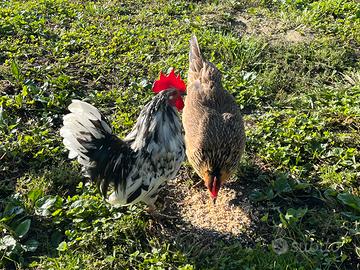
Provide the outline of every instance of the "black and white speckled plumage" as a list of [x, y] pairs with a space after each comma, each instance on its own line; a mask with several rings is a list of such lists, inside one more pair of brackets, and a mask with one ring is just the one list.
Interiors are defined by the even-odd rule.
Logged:
[[159, 93], [143, 108], [132, 131], [123, 140], [112, 134], [111, 129], [104, 118], [95, 107], [84, 102], [75, 100], [69, 106], [70, 113], [64, 117], [64, 125], [60, 131], [64, 144], [69, 151], [69, 158], [76, 158], [83, 167], [86, 175], [95, 180], [103, 196], [107, 195], [109, 185], [114, 185], [115, 190], [109, 198], [109, 202], [118, 205], [127, 205], [142, 201], [149, 205], [153, 205], [156, 200], [158, 190], [166, 180], [174, 178], [185, 156], [185, 149], [181, 124], [175, 107], [171, 106], [168, 101], [173, 90], [167, 90]]

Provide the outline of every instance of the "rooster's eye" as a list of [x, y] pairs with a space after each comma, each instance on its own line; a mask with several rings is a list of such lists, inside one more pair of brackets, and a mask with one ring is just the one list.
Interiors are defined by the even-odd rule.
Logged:
[[177, 99], [178, 96], [178, 92], [176, 91], [174, 91], [170, 94], [169, 95], [168, 99], [172, 101], [176, 99]]

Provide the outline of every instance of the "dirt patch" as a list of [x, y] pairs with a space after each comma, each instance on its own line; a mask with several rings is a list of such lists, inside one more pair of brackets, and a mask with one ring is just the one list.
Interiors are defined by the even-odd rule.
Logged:
[[299, 31], [293, 30], [288, 30], [285, 35], [285, 40], [289, 41], [290, 42], [297, 43], [306, 41], [305, 40], [305, 36], [298, 32]]
[[304, 43], [311, 42], [314, 38], [314, 33], [308, 28], [302, 24], [297, 24], [293, 22], [289, 22], [277, 19], [261, 16], [240, 13], [234, 16], [234, 30], [241, 35], [251, 35], [264, 37], [272, 43], [279, 42], [286, 42], [295, 44], [298, 43]]
[[226, 29], [230, 29], [240, 36], [248, 35], [249, 36], [263, 37], [272, 44], [281, 43], [297, 44], [300, 43], [309, 43], [314, 39], [315, 33], [307, 26], [295, 19], [291, 20], [285, 18], [275, 17], [270, 17], [266, 14], [252, 14], [242, 11], [238, 11], [228, 16], [218, 13], [207, 13], [202, 15], [201, 21], [208, 27], [215, 27], [217, 28], [222, 27]]
[[0, 93], [1, 95], [10, 94], [14, 94], [15, 92], [15, 88], [14, 86], [10, 81], [6, 80], [0, 80]]

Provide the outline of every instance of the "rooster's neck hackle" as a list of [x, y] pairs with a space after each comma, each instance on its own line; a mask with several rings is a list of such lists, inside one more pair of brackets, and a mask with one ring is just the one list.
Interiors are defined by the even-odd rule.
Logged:
[[173, 106], [169, 105], [168, 100], [168, 93], [165, 92], [161, 92], [153, 98], [142, 110], [131, 132], [126, 136], [125, 141], [128, 141], [134, 151], [138, 151], [139, 149], [143, 148], [152, 143], [163, 145], [165, 149], [169, 146], [169, 142], [178, 134], [182, 135], [181, 130], [181, 124], [176, 111]]

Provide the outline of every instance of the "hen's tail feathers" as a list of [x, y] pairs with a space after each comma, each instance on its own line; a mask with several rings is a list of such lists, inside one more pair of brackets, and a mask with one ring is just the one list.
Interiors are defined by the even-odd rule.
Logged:
[[131, 151], [127, 144], [113, 134], [111, 129], [105, 119], [96, 108], [89, 104], [78, 100], [73, 100], [69, 107], [70, 113], [64, 116], [63, 121], [63, 126], [60, 130], [60, 134], [63, 138], [63, 142], [65, 146], [69, 151], [69, 159], [77, 158], [78, 162], [82, 165], [85, 172], [85, 175], [96, 181], [102, 195], [105, 196], [107, 192], [110, 183], [117, 185], [124, 185], [124, 179], [123, 175], [124, 171], [122, 167], [125, 155], [131, 156]]
[[216, 83], [221, 81], [221, 74], [219, 70], [210, 62], [205, 59], [202, 55], [200, 49], [197, 39], [195, 35], [193, 35], [190, 40], [189, 65], [188, 81], [191, 83], [197, 83], [212, 82]]
[[190, 71], [198, 73], [203, 67], [203, 59], [201, 53], [196, 36], [194, 35], [193, 35], [190, 40], [190, 48], [189, 57], [190, 67]]

